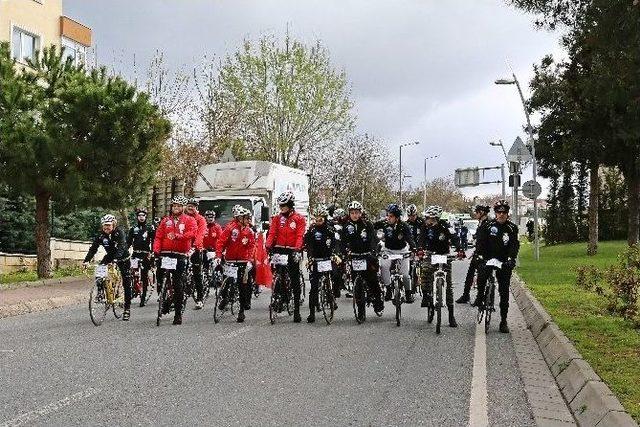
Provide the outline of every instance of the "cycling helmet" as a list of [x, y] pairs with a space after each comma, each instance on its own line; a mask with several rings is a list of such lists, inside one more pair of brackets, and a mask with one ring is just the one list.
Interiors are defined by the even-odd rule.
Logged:
[[438, 219], [440, 216], [435, 206], [431, 206], [427, 208], [427, 209], [424, 213], [425, 218], [434, 218]]
[[114, 215], [110, 214], [105, 214], [101, 219], [101, 225], [110, 224], [114, 224], [116, 223], [116, 219]]
[[401, 216], [402, 212], [401, 208], [396, 204], [389, 204], [386, 210], [388, 214], [391, 214], [397, 217], [398, 218]]
[[329, 214], [328, 210], [326, 206], [322, 204], [320, 204], [316, 206], [313, 212], [314, 216], [318, 217], [319, 216], [323, 216], [321, 217], [327, 218]]
[[243, 216], [243, 212], [244, 208], [240, 205], [236, 204], [238, 205], [233, 206], [232, 211], [232, 215], [234, 218], [237, 217]]
[[509, 204], [506, 200], [502, 199], [497, 201], [494, 205], [494, 212], [509, 212], [510, 208]]
[[294, 193], [290, 191], [286, 191], [278, 196], [277, 201], [278, 205], [281, 206], [287, 205], [289, 206], [293, 206], [295, 199]]
[[363, 207], [361, 203], [357, 201], [353, 201], [349, 204], [348, 209], [349, 211], [354, 210], [358, 210], [362, 212], [363, 211]]
[[137, 215], [141, 213], [145, 214], [146, 216], [148, 213], [147, 208], [145, 207], [139, 207], [135, 209], [135, 214]]
[[242, 214], [240, 215], [245, 216], [252, 217], [253, 215], [253, 214], [249, 209], [242, 207]]
[[443, 208], [440, 206], [436, 205], [432, 207], [436, 210], [437, 214], [438, 212], [438, 217], [440, 217], [441, 216], [443, 212]]
[[474, 211], [475, 212], [481, 212], [486, 214], [489, 213], [490, 209], [490, 207], [486, 205], [476, 205]]
[[171, 205], [177, 204], [178, 205], [184, 206], [186, 205], [188, 201], [186, 197], [181, 195], [177, 195], [176, 197], [175, 195], [171, 201]]
[[417, 215], [418, 211], [417, 207], [415, 204], [411, 204], [407, 206], [406, 211], [406, 212], [408, 216]]
[[205, 217], [210, 218], [216, 218], [216, 212], [212, 210], [207, 210], [204, 214]]
[[333, 217], [336, 218], [342, 218], [347, 215], [345, 210], [341, 208], [338, 208], [334, 210]]
[[192, 205], [196, 207], [200, 206], [199, 205], [199, 199], [192, 197], [193, 198], [189, 198], [187, 202], [187, 205]]

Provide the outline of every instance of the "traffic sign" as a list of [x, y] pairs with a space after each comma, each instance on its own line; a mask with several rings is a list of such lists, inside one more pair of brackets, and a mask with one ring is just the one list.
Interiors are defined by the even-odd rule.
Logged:
[[522, 191], [524, 196], [528, 198], [533, 200], [537, 199], [540, 195], [542, 191], [542, 187], [538, 182], [531, 180], [526, 182], [522, 186]]
[[455, 171], [455, 185], [460, 188], [463, 187], [474, 187], [479, 185], [480, 178], [479, 173], [479, 168], [475, 167], [477, 168], [457, 169]]
[[507, 159], [511, 162], [518, 162], [525, 163], [531, 161], [532, 157], [531, 153], [520, 137], [517, 137], [509, 151], [507, 155]]

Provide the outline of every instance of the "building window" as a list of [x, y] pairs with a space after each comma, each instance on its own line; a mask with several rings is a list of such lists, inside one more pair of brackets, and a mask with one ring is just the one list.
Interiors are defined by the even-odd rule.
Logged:
[[20, 62], [27, 62], [28, 59], [35, 60], [36, 58], [36, 53], [39, 48], [40, 41], [39, 37], [23, 30], [17, 27], [14, 27], [12, 37], [12, 57]]
[[62, 39], [62, 45], [64, 49], [64, 55], [68, 58], [72, 58], [74, 65], [86, 64], [86, 47], [74, 41], [64, 37]]

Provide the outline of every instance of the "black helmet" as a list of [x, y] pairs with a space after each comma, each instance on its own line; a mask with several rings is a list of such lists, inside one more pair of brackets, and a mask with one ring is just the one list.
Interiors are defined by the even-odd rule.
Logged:
[[204, 216], [210, 218], [216, 218], [216, 212], [213, 210], [207, 210], [206, 212], [205, 210]]
[[401, 217], [402, 211], [400, 207], [396, 204], [389, 204], [387, 208], [387, 213], [391, 214], [397, 217], [397, 218]]
[[509, 212], [510, 208], [509, 204], [506, 200], [502, 199], [500, 200], [499, 200], [495, 203], [493, 208], [495, 213], [500, 212]]
[[474, 211], [475, 212], [481, 212], [486, 214], [490, 212], [490, 207], [487, 205], [476, 205]]

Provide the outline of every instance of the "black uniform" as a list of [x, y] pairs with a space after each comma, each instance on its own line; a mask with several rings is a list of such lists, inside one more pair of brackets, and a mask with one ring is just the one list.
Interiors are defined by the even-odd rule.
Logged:
[[100, 262], [103, 266], [112, 262], [116, 262], [122, 276], [125, 295], [125, 305], [124, 307], [127, 311], [130, 307], [131, 297], [131, 286], [130, 259], [125, 235], [120, 227], [116, 227], [109, 235], [102, 232], [94, 238], [91, 246], [83, 262], [88, 262], [92, 260], [101, 245], [105, 250], [106, 254]]
[[416, 250], [416, 244], [409, 226], [404, 221], [399, 220], [394, 224], [390, 224], [387, 219], [375, 223], [374, 228], [377, 230], [382, 230], [384, 234], [385, 249], [396, 250], [402, 250], [408, 245], [411, 251]]
[[141, 298], [141, 304], [146, 298], [148, 284], [148, 272], [152, 265], [151, 254], [152, 256], [152, 247], [155, 235], [155, 227], [145, 222], [140, 223], [139, 221], [136, 226], [131, 227], [127, 236], [127, 245], [132, 248], [133, 252], [132, 257], [140, 260], [141, 270], [141, 277], [143, 286]]
[[413, 239], [419, 249], [423, 248], [420, 245], [421, 239], [421, 235], [425, 222], [421, 217], [417, 217], [415, 221], [406, 220], [406, 224], [409, 228]]
[[314, 311], [318, 303], [319, 283], [319, 279], [321, 275], [316, 269], [316, 265], [313, 259], [327, 259], [332, 257], [335, 253], [336, 245], [337, 241], [335, 237], [335, 230], [325, 222], [322, 226], [314, 225], [305, 233], [304, 242], [309, 261], [312, 262], [309, 271], [309, 277], [311, 286], [309, 296], [309, 307], [312, 315], [314, 315]]
[[[471, 257], [466, 277], [464, 286], [463, 295], [460, 302], [468, 302], [470, 290], [473, 283], [473, 279], [475, 274], [478, 269], [477, 247], [476, 245], [476, 249]], [[486, 235], [487, 231], [486, 228], [490, 221], [486, 218], [478, 222], [479, 224], [476, 230], [476, 244], [481, 239], [486, 239]]]
[[[427, 252], [439, 255], [448, 255], [450, 251], [451, 240], [452, 236], [449, 229], [441, 222], [431, 226], [425, 223], [422, 233], [421, 242], [418, 244]], [[430, 257], [426, 261], [425, 273], [422, 277], [422, 283], [424, 298], [429, 301], [433, 291], [433, 277], [437, 267], [430, 264]], [[449, 260], [445, 269], [446, 273], [446, 303], [448, 307], [452, 307], [453, 303], [452, 277], [451, 270], [451, 263]]]
[[[377, 259], [374, 254], [376, 246], [375, 231], [372, 223], [361, 218], [360, 220], [356, 221], [349, 220], [344, 223], [341, 235], [342, 248], [345, 253], [366, 254], [367, 264], [367, 270], [365, 275], [369, 295], [374, 302], [374, 309], [379, 312], [383, 310], [384, 306], [377, 277], [378, 263]], [[363, 295], [355, 295], [358, 302], [358, 313], [364, 313], [366, 300]]]
[[[341, 291], [345, 286], [344, 280], [346, 273], [346, 268], [345, 263], [341, 263], [335, 267], [333, 279], [334, 291], [334, 296], [338, 299], [341, 295]], [[332, 225], [336, 235], [335, 249], [335, 253], [340, 254], [344, 254], [344, 250], [342, 240], [342, 231], [346, 222], [345, 220], [341, 219], [334, 219]]]
[[500, 310], [502, 320], [506, 320], [509, 306], [509, 288], [511, 276], [519, 250], [518, 229], [516, 225], [510, 221], [501, 224], [494, 219], [485, 226], [477, 241], [476, 254], [479, 262], [478, 271], [478, 295], [484, 295], [484, 291], [488, 278], [491, 273], [491, 268], [486, 267], [486, 262], [491, 259], [495, 258], [504, 263], [501, 269], [496, 271], [496, 276], [498, 283], [498, 289], [500, 297]]

